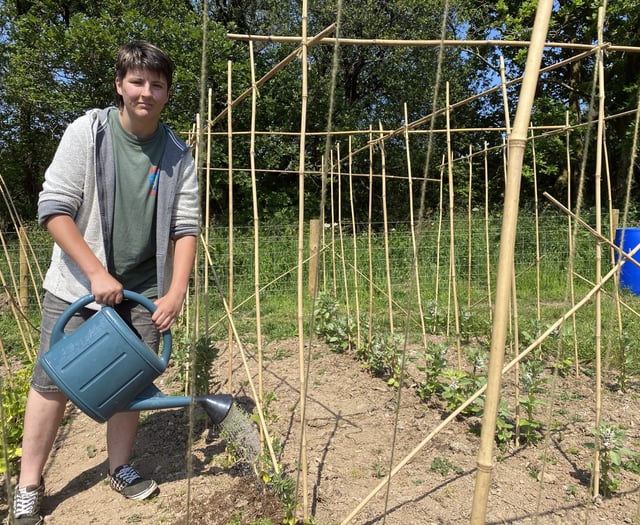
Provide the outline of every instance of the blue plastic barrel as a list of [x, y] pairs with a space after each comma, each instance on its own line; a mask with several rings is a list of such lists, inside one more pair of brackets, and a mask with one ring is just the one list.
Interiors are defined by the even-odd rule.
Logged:
[[[621, 268], [620, 273], [620, 288], [626, 289], [635, 294], [640, 296], [640, 268], [628, 260]], [[640, 242], [640, 228], [617, 228], [614, 244], [624, 251], [628, 252], [634, 249]], [[640, 249], [633, 256], [633, 260], [640, 261]], [[616, 255], [616, 262], [620, 258]]]

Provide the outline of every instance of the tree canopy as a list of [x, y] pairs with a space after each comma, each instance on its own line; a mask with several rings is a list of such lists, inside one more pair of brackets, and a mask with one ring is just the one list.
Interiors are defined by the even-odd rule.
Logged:
[[[227, 62], [232, 61], [234, 97], [251, 86], [248, 44], [227, 38], [227, 33], [300, 36], [301, 2], [284, 3], [271, 0], [217, 0], [208, 4], [185, 0], [97, 0], [0, 0], [0, 174], [10, 188], [13, 201], [24, 220], [34, 218], [43, 174], [68, 123], [88, 109], [109, 105], [113, 98], [114, 59], [119, 45], [133, 39], [148, 39], [168, 51], [177, 65], [171, 99], [163, 119], [178, 132], [187, 132], [199, 111], [203, 24], [203, 6], [207, 4], [206, 85], [213, 91], [214, 114], [226, 108]], [[337, 21], [340, 38], [405, 40], [406, 45], [339, 45], [316, 45], [309, 49], [308, 131], [338, 130], [399, 129], [404, 123], [404, 105], [412, 122], [445, 107], [445, 85], [451, 102], [471, 100], [452, 111], [452, 127], [494, 131], [506, 125], [501, 92], [472, 99], [499, 81], [500, 58], [504, 59], [507, 81], [522, 75], [527, 47], [464, 45], [443, 47], [410, 45], [410, 41], [449, 39], [522, 41], [529, 39], [537, 2], [502, 0], [492, 5], [464, 0], [445, 2], [429, 0], [364, 0], [360, 2], [310, 2], [307, 30], [311, 37]], [[571, 62], [580, 50], [551, 46], [545, 53], [543, 65], [566, 63], [542, 75], [532, 117], [532, 125], [583, 124], [594, 116], [587, 111], [593, 102], [595, 54]], [[631, 159], [631, 142], [638, 96], [638, 52], [606, 51], [605, 79], [607, 115], [620, 115], [606, 124], [613, 189], [623, 188]], [[256, 144], [261, 210], [266, 220], [292, 220], [296, 216], [298, 139], [294, 135], [262, 134]], [[293, 62], [261, 87], [256, 123], [258, 130], [294, 132], [300, 130], [301, 82], [299, 62]], [[547, 40], [555, 42], [595, 44], [597, 37], [598, 0], [581, 0], [556, 5]], [[536, 142], [539, 191], [561, 190], [576, 173], [567, 174], [565, 137], [559, 134]], [[603, 40], [618, 45], [637, 46], [640, 0], [609, 3]], [[296, 48], [296, 43], [258, 42], [254, 44], [256, 75], [261, 77]], [[505, 132], [471, 131], [453, 138], [454, 157], [481, 150], [487, 140], [498, 145]], [[424, 166], [428, 140], [432, 140], [432, 158], [439, 160], [447, 148], [444, 134], [424, 134], [412, 144], [412, 166]], [[250, 173], [239, 171], [235, 176], [237, 222], [251, 221]], [[389, 194], [393, 220], [407, 219], [406, 181], [393, 180]], [[310, 171], [321, 171], [326, 138], [311, 133], [307, 141], [306, 163]], [[215, 177], [209, 198], [216, 219], [225, 220], [226, 177]], [[498, 205], [504, 178], [502, 154], [491, 157], [490, 195]], [[387, 171], [406, 174], [407, 156], [400, 141], [387, 151]], [[587, 174], [593, 161], [583, 130], [572, 134], [570, 151], [576, 164], [587, 153]], [[248, 130], [251, 117], [249, 103], [234, 108], [234, 129]], [[233, 165], [249, 167], [248, 139], [238, 138]], [[319, 179], [310, 178], [305, 197], [312, 214], [318, 207]], [[363, 210], [367, 206], [365, 179], [355, 182], [356, 201]], [[221, 167], [226, 161], [226, 143], [214, 143], [213, 156]], [[353, 171], [368, 173], [368, 155], [354, 159]], [[514, 83], [509, 89], [509, 105], [514, 111], [520, 85]], [[369, 140], [366, 133], [353, 136], [354, 148], [362, 147]], [[524, 203], [532, 194], [533, 186], [527, 179], [523, 185]], [[438, 198], [427, 196], [427, 206], [437, 206]], [[335, 88], [331, 90], [334, 61], [337, 66]], [[444, 128], [444, 118], [438, 117], [435, 128]], [[483, 181], [472, 191], [484, 194]], [[0, 227], [6, 220], [4, 209], [0, 209]]]

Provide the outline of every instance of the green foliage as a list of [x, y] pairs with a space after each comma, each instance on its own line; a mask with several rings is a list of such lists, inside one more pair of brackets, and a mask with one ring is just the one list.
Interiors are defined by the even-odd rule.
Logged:
[[524, 394], [518, 400], [525, 413], [524, 417], [520, 418], [519, 423], [522, 437], [530, 444], [535, 443], [541, 438], [541, 432], [543, 428], [542, 422], [536, 418], [536, 412], [539, 407], [544, 405], [544, 401], [537, 396], [542, 393], [547, 382], [547, 378], [542, 375], [546, 364], [543, 361], [534, 357], [521, 362], [520, 383], [521, 390]]
[[399, 387], [402, 368], [403, 342], [403, 337], [398, 334], [382, 334], [374, 333], [369, 344], [363, 345], [356, 350], [356, 354], [370, 372], [375, 376], [388, 378], [387, 382], [390, 386]]
[[433, 396], [439, 394], [442, 390], [442, 385], [440, 381], [440, 377], [447, 365], [446, 353], [448, 348], [442, 344], [438, 345], [432, 345], [428, 351], [421, 354], [418, 359], [423, 360], [424, 364], [418, 364], [417, 368], [423, 375], [421, 380], [419, 380], [416, 392], [419, 397], [427, 402]]
[[9, 466], [19, 460], [22, 451], [20, 445], [22, 438], [24, 419], [24, 412], [31, 374], [31, 367], [26, 367], [15, 372], [9, 382], [5, 380], [1, 383], [2, 387], [2, 432], [0, 464], [0, 473], [6, 473]]
[[[441, 384], [441, 397], [444, 402], [446, 412], [451, 412], [457, 409], [481, 386], [484, 379], [463, 370], [453, 369], [447, 369], [442, 373]], [[471, 415], [478, 412], [478, 402], [476, 401], [464, 409], [462, 415]]]
[[210, 338], [202, 337], [195, 340], [183, 330], [177, 330], [173, 338], [172, 351], [172, 358], [176, 366], [178, 379], [189, 391], [193, 391], [193, 395], [204, 395], [211, 392], [211, 368], [219, 353], [218, 349], [212, 345]]
[[450, 471], [452, 471], [456, 474], [460, 474], [463, 473], [463, 469], [453, 464], [448, 458], [435, 457], [432, 462], [430, 468], [432, 471], [440, 473], [444, 477], [448, 476]]
[[[625, 446], [626, 438], [626, 434], [622, 428], [612, 426], [605, 422], [601, 422], [600, 427], [590, 429], [590, 432], [596, 437], [596, 442], [585, 443], [590, 448], [598, 447], [599, 452], [600, 474], [600, 491], [602, 495], [606, 497], [610, 496], [617, 491], [620, 481], [616, 477], [620, 472], [623, 465], [623, 458], [629, 458], [628, 463], [631, 466], [637, 462], [638, 455]], [[593, 463], [589, 463], [589, 469], [593, 467]]]
[[337, 301], [327, 293], [319, 293], [317, 299], [314, 313], [315, 323], [315, 333], [324, 339], [333, 351], [340, 353], [346, 352], [352, 349], [354, 341], [354, 325], [351, 319], [339, 311]]

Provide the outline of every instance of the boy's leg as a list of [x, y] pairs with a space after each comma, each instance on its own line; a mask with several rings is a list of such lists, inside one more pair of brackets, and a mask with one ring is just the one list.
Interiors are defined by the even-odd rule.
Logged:
[[[21, 470], [19, 480], [19, 487], [40, 484], [42, 473], [52, 447], [66, 407], [67, 399], [45, 372], [40, 363], [41, 356], [49, 349], [51, 332], [56, 322], [70, 304], [57, 298], [49, 293], [45, 293], [41, 325], [40, 346], [38, 352], [38, 357], [31, 380], [31, 385], [26, 402], [22, 447]], [[93, 312], [84, 311], [73, 317], [67, 324], [67, 331], [71, 331], [78, 327]]]
[[[135, 469], [129, 465], [131, 455], [136, 435], [139, 412], [121, 412], [112, 416], [107, 423], [107, 446], [109, 458], [109, 480], [112, 488], [129, 499], [140, 500], [147, 498], [156, 491], [157, 485], [154, 480], [146, 478]], [[132, 301], [126, 301], [116, 306], [116, 310], [125, 321], [153, 352], [158, 352], [160, 336], [151, 319], [151, 313], [144, 307]]]
[[124, 465], [129, 463], [134, 442], [136, 435], [139, 416], [139, 412], [122, 412], [114, 415], [107, 421], [107, 447], [109, 463], [109, 472], [113, 473], [117, 467]]
[[25, 412], [24, 430], [23, 434], [21, 468], [19, 482], [20, 487], [40, 484], [42, 473], [55, 439], [59, 425], [64, 414], [67, 400], [66, 396], [60, 392], [48, 392], [44, 393], [38, 392], [32, 388], [29, 392]]

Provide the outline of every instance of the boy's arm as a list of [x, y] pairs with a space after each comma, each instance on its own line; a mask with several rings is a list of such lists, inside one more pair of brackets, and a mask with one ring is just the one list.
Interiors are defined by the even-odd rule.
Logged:
[[123, 301], [123, 285], [110, 275], [85, 241], [72, 218], [64, 214], [57, 214], [48, 217], [45, 224], [54, 241], [78, 266], [90, 281], [91, 292], [98, 304], [113, 305]]
[[167, 293], [155, 301], [157, 309], [151, 317], [158, 329], [162, 332], [169, 330], [175, 321], [181, 309], [188, 290], [189, 280], [195, 259], [196, 247], [196, 236], [188, 235], [179, 238], [175, 240], [173, 263], [172, 279]]

